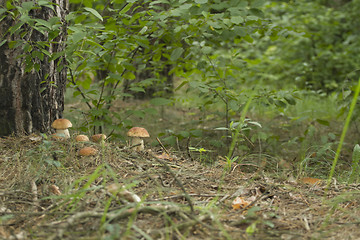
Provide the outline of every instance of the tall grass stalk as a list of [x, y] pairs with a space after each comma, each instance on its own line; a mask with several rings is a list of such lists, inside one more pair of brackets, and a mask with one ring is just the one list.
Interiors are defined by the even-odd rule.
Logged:
[[336, 165], [341, 151], [348, 128], [350, 124], [351, 119], [360, 91], [360, 78], [359, 78], [357, 87], [350, 106], [349, 112], [346, 119], [345, 124], [343, 128], [339, 143], [333, 162], [327, 182], [326, 191], [330, 185], [332, 177], [333, 177], [335, 170]]
[[360, 168], [359, 169], [360, 153], [360, 145], [358, 144], [356, 144], [353, 150], [352, 159], [352, 171], [349, 177], [348, 182], [348, 183], [352, 183], [358, 180], [359, 176]]
[[246, 115], [251, 103], [254, 96], [255, 90], [254, 92], [249, 98], [244, 108], [241, 113], [240, 119], [240, 123], [236, 129], [235, 128], [235, 133], [232, 134], [232, 141], [227, 155], [227, 159], [231, 160], [235, 147], [238, 142], [239, 135], [241, 131], [241, 129], [245, 120]]

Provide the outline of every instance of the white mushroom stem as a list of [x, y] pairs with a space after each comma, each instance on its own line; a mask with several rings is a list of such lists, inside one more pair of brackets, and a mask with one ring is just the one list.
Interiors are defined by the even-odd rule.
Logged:
[[144, 142], [142, 138], [136, 137], [132, 137], [131, 144], [131, 146], [139, 145], [133, 148], [135, 149], [133, 150], [140, 151], [144, 150]]
[[67, 129], [56, 129], [56, 135], [60, 137], [63, 137], [67, 139], [70, 138], [69, 130]]

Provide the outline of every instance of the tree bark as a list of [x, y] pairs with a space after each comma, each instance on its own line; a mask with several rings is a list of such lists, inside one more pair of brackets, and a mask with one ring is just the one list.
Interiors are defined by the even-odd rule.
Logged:
[[[66, 85], [66, 71], [65, 54], [55, 59], [51, 57], [56, 53], [65, 52], [66, 29], [65, 18], [66, 12], [68, 8], [68, 0], [52, 0], [54, 9], [44, 6], [32, 9], [27, 13], [31, 19], [41, 19], [47, 21], [55, 16], [59, 17], [59, 29], [49, 34], [50, 31], [38, 31], [30, 24], [26, 23], [17, 31], [10, 35], [7, 30], [19, 22], [20, 16], [14, 17], [6, 16], [0, 23], [0, 44], [4, 38], [8, 41], [0, 47], [0, 136], [4, 136], [12, 134], [21, 135], [36, 132], [49, 132], [53, 120], [61, 118], [64, 108], [64, 93]], [[29, 58], [36, 67], [27, 71], [27, 64], [29, 64]], [[23, 44], [14, 47], [9, 43], [20, 42]], [[49, 36], [55, 32], [57, 36], [49, 41]], [[31, 49], [27, 49], [24, 47], [26, 43], [30, 43]], [[4, 8], [5, 0], [0, 0], [0, 5]], [[13, 4], [20, 4], [27, 1], [23, 0]], [[43, 57], [39, 57], [35, 53], [35, 51]]]

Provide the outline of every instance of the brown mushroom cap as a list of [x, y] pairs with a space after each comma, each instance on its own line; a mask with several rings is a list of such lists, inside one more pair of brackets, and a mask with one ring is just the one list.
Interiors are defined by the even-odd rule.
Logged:
[[79, 155], [84, 156], [91, 156], [96, 155], [98, 151], [95, 149], [91, 147], [85, 147], [79, 150]]
[[75, 140], [76, 142], [80, 142], [89, 141], [89, 138], [85, 135], [80, 135], [76, 136]]
[[135, 127], [131, 128], [127, 133], [127, 136], [132, 137], [138, 137], [142, 138], [146, 137], [150, 137], [149, 133], [148, 132], [145, 128], [139, 127]]
[[97, 143], [101, 141], [106, 139], [107, 138], [105, 134], [96, 134], [92, 136], [91, 135], [91, 139], [92, 141]]
[[59, 119], [55, 120], [52, 124], [52, 127], [56, 129], [66, 129], [72, 127], [72, 123], [67, 119]]

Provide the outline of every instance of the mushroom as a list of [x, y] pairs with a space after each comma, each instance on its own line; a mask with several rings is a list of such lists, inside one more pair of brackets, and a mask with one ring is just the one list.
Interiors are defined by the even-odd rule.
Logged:
[[[145, 128], [137, 127], [133, 127], [127, 132], [127, 136], [131, 137], [131, 146], [135, 146], [133, 150], [140, 151], [144, 150], [144, 142], [142, 138], [149, 137], [151, 137]], [[137, 146], [134, 145], [139, 145]]]
[[61, 190], [60, 192], [59, 187], [53, 184], [49, 186], [49, 190], [54, 194], [57, 195], [61, 195]]
[[89, 141], [89, 138], [85, 135], [78, 135], [77, 137], [76, 135], [75, 141], [78, 142], [84, 142]]
[[113, 183], [105, 187], [106, 190], [113, 195], [118, 197], [121, 198], [125, 199], [130, 202], [137, 202], [137, 203], [141, 202], [141, 198], [137, 195], [136, 194], [125, 189], [125, 187], [121, 185], [116, 183]]
[[68, 128], [72, 127], [72, 123], [67, 119], [58, 119], [54, 121], [51, 126], [55, 129], [56, 129], [56, 133], [55, 135], [59, 137], [62, 137], [66, 139], [70, 138], [70, 134], [69, 133]]
[[98, 151], [95, 149], [91, 147], [85, 147], [79, 150], [79, 155], [82, 156], [91, 156], [96, 155]]
[[105, 140], [107, 137], [105, 134], [96, 134], [92, 136], [91, 135], [91, 140], [96, 143], [99, 143]]

